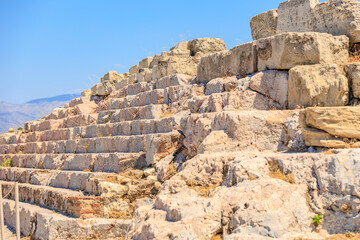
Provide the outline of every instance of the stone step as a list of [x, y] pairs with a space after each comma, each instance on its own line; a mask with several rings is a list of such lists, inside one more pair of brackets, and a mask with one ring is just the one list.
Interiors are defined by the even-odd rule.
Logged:
[[179, 124], [179, 119], [173, 116], [171, 117], [166, 117], [159, 119], [142, 119], [138, 120], [113, 123], [100, 124], [96, 124], [71, 128], [65, 128], [18, 134], [7, 137], [0, 137], [0, 145], [7, 144], [14, 144], [34, 142], [54, 141], [67, 140], [72, 140], [82, 138], [89, 138], [113, 136], [123, 136], [138, 135], [156, 133], [164, 133], [169, 132], [177, 128]]
[[63, 128], [71, 128], [75, 127], [91, 125], [96, 124], [102, 124], [110, 122], [132, 121], [142, 119], [153, 119], [160, 118], [169, 111], [169, 106], [162, 104], [158, 104], [154, 105], [151, 105], [136, 107], [114, 110], [105, 110], [98, 113], [90, 114], [84, 114], [67, 117], [63, 119], [53, 120], [55, 119], [45, 120], [43, 119], [30, 122], [27, 123], [27, 128], [29, 132], [41, 131], [52, 130]]
[[161, 118], [168, 113], [169, 113], [169, 106], [165, 104], [158, 104], [154, 105], [151, 105], [121, 109], [113, 110], [106, 110], [99, 113], [97, 121], [98, 124], [102, 124], [111, 122], [111, 123], [127, 121], [131, 121], [143, 119], [156, 119]]
[[145, 159], [145, 153], [94, 153], [92, 154], [6, 154], [0, 155], [0, 161], [1, 163], [10, 158], [12, 161], [12, 167], [27, 168], [46, 169], [55, 170], [80, 171], [97, 172], [122, 172], [130, 168], [141, 168], [146, 166]]
[[71, 108], [81, 104], [85, 104], [91, 101], [91, 97], [80, 97], [76, 98], [71, 100], [71, 101], [64, 105], [64, 108]]
[[[97, 217], [102, 215], [102, 211], [101, 202], [99, 197], [89, 196], [85, 196], [82, 192], [61, 188], [57, 188], [46, 186], [35, 185], [24, 183], [19, 183], [19, 201], [26, 202], [49, 208], [53, 210], [58, 211], [62, 213], [77, 217], [88, 218], [93, 217]], [[2, 186], [2, 194], [7, 198], [14, 199], [15, 189], [14, 191], [15, 182], [0, 181], [0, 183]]]
[[[25, 236], [30, 236], [34, 239], [52, 240], [57, 239], [112, 239], [125, 238], [125, 237], [131, 226], [131, 220], [104, 219], [100, 218], [82, 219], [70, 217], [63, 215], [42, 207], [27, 203], [20, 202], [19, 206], [20, 212], [20, 227], [21, 233]], [[11, 200], [5, 199], [3, 201], [5, 223], [15, 229], [15, 202]]]
[[0, 145], [0, 154], [14, 154], [18, 153], [31, 154], [43, 154], [82, 153], [100, 153], [123, 152], [131, 152], [135, 153], [142, 152], [146, 150], [147, 139], [151, 139], [154, 136], [165, 134], [172, 134], [172, 132], [167, 133], [151, 134], [125, 136], [113, 136], [105, 137], [87, 138], [72, 140], [51, 141], [23, 143], [19, 144], [12, 144]]
[[127, 96], [123, 98], [114, 98], [110, 99], [108, 107], [108, 110], [122, 109], [125, 108], [133, 107], [144, 106], [152, 104], [160, 104], [163, 102], [164, 96], [164, 89], [156, 89], [148, 91], [139, 93], [140, 94]]
[[269, 111], [249, 110], [247, 111], [227, 111], [216, 113], [193, 114], [182, 121], [181, 128], [185, 138], [183, 143], [187, 149], [190, 156], [194, 156], [198, 154], [213, 152], [240, 151], [285, 151], [300, 150], [306, 148], [299, 121], [299, 110], [273, 110]]
[[17, 182], [22, 183], [27, 183], [35, 185], [48, 186], [52, 187], [63, 188], [80, 191], [83, 191], [91, 195], [101, 195], [101, 191], [100, 191], [98, 186], [99, 182], [98, 180], [103, 180], [115, 176], [117, 176], [112, 173], [91, 172], [75, 171], [52, 170], [42, 169], [31, 169], [27, 168], [7, 167], [2, 167], [0, 170], [0, 180], [7, 181]]
[[163, 89], [174, 86], [188, 85], [193, 78], [194, 77], [182, 74], [175, 74], [173, 75], [164, 77], [156, 80], [152, 82], [142, 82], [131, 84], [128, 85], [121, 89], [113, 91], [110, 95], [110, 97], [115, 98], [123, 98], [127, 96], [136, 95], [143, 92], [149, 91], [155, 89]]

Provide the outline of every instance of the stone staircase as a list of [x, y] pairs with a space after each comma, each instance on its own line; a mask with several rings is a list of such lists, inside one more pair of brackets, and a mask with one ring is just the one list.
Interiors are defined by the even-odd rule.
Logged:
[[[302, 31], [294, 32], [291, 25], [282, 24], [278, 35], [273, 22], [286, 18], [285, 5], [281, 4], [278, 12], [273, 10], [255, 17], [251, 24], [255, 41], [228, 50], [221, 39], [196, 39], [178, 44], [167, 52], [144, 59], [124, 74], [109, 72], [92, 88], [83, 92], [82, 97], [75, 99], [41, 119], [26, 123], [22, 132], [0, 136], [0, 181], [5, 198], [4, 207], [6, 225], [15, 227], [14, 198], [14, 184], [19, 181], [21, 233], [34, 239], [236, 239], [327, 239], [330, 234], [360, 231], [358, 218], [359, 188], [359, 152], [356, 148], [360, 146], [359, 107], [349, 105], [357, 99], [356, 84], [360, 81], [358, 63], [349, 63], [349, 43], [354, 44], [356, 32], [336, 34], [325, 30], [321, 33]], [[348, 13], [360, 4], [334, 4], [330, 1], [329, 6]], [[314, 214], [324, 214], [324, 223], [320, 226], [311, 225]], [[306, 1], [289, 0], [300, 8]], [[328, 5], [320, 4], [322, 9], [327, 9]], [[317, 19], [320, 13], [314, 10]], [[338, 150], [332, 148], [350, 148]]]

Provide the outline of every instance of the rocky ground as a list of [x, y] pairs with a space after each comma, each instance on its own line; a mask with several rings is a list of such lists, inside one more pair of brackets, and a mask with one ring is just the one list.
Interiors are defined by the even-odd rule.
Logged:
[[[14, 226], [14, 181], [19, 183], [22, 234], [32, 239], [227, 239], [358, 239], [360, 228], [360, 143], [359, 106], [360, 66], [356, 50], [360, 3], [350, 0], [319, 2], [312, 0], [291, 0], [280, 4], [279, 8], [254, 17], [251, 22], [254, 41], [228, 49], [221, 39], [203, 38], [179, 43], [167, 52], [144, 59], [123, 75], [113, 71], [103, 75], [100, 83], [82, 93], [82, 97], [73, 100], [39, 120], [26, 123], [23, 130], [0, 136], [0, 182], [6, 199], [4, 204], [5, 220], [9, 226]], [[328, 19], [330, 15], [336, 17], [337, 25]], [[351, 28], [343, 27], [350, 22]], [[337, 17], [342, 14], [341, 22]]]

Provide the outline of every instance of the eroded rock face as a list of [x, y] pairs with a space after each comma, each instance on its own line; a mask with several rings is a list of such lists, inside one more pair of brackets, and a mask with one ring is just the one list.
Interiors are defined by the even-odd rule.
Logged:
[[343, 106], [347, 104], [349, 99], [349, 95], [348, 80], [340, 68], [335, 65], [309, 65], [307, 66], [296, 66], [289, 71], [288, 107], [293, 109], [302, 106], [306, 107], [311, 106]]
[[205, 83], [215, 78], [229, 76], [237, 75], [239, 77], [243, 77], [247, 75], [255, 72], [257, 68], [257, 60], [255, 46], [255, 42], [252, 42], [237, 46], [227, 51], [224, 51], [209, 55], [205, 57], [201, 58], [200, 62], [197, 69], [197, 81]]
[[324, 108], [308, 108], [302, 112], [303, 118], [304, 133], [306, 144], [309, 146], [314, 146], [335, 148], [358, 147], [360, 146], [358, 139], [360, 139], [360, 127], [357, 120], [359, 117], [359, 107], [326, 107]]
[[319, 32], [328, 33], [334, 35], [345, 35], [349, 37], [351, 43], [356, 43], [360, 41], [360, 5], [358, 1], [354, 0], [332, 0], [324, 2], [320, 2], [317, 0], [289, 0], [279, 4], [278, 10], [272, 10], [258, 15], [254, 17], [251, 23], [252, 33], [254, 40], [269, 36], [286, 32]]
[[275, 35], [276, 35], [277, 29], [278, 19], [278, 15], [277, 10], [270, 10], [268, 11], [260, 14], [252, 18], [250, 23], [252, 36], [254, 40], [257, 40], [263, 38], [269, 37]]
[[291, 33], [285, 33], [256, 41], [256, 45], [258, 60], [258, 71], [262, 71], [268, 69], [289, 69], [298, 65], [319, 64], [342, 64], [347, 62], [349, 54], [348, 53], [349, 42], [347, 36], [337, 36], [337, 37], [324, 33], [306, 32], [308, 33], [297, 33], [293, 32]]

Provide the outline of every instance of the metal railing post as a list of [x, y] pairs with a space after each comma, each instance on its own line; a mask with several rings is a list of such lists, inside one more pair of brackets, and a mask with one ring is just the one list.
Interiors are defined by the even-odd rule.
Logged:
[[1, 240], [5, 240], [4, 233], [5, 229], [4, 228], [4, 222], [3, 205], [3, 200], [2, 196], [3, 198], [2, 191], [2, 186], [0, 183], [0, 229], [1, 227], [0, 234]]
[[18, 182], [15, 182], [15, 203], [16, 219], [16, 239], [19, 240], [20, 240], [20, 221], [19, 204], [19, 189]]

